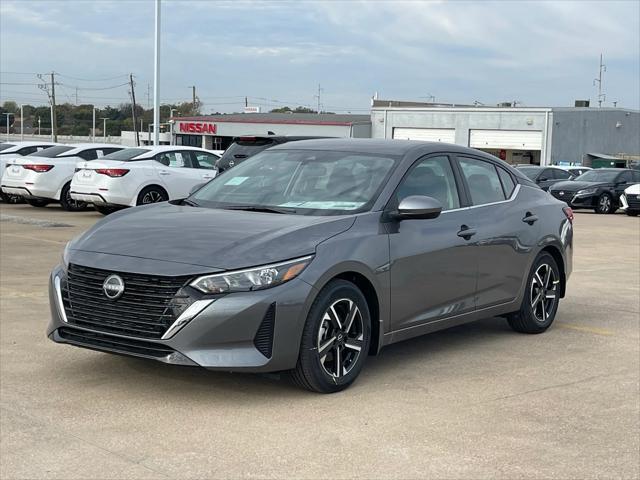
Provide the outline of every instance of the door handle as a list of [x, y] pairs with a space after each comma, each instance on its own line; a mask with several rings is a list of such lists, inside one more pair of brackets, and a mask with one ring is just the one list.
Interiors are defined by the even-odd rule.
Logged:
[[165, 170], [160, 170], [159, 173], [161, 175], [170, 175], [170, 172], [169, 172]]
[[460, 231], [456, 232], [458, 236], [464, 238], [465, 240], [469, 240], [472, 236], [476, 234], [476, 230], [468, 227], [469, 226], [463, 225], [462, 224]]
[[215, 177], [208, 175], [204, 175], [202, 178], [206, 180], [209, 180]]
[[529, 212], [528, 211], [522, 221], [530, 225], [532, 225], [538, 220], [538, 216]]

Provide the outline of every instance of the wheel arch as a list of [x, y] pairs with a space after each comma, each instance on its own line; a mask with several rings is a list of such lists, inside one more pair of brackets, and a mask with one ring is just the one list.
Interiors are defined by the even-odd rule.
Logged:
[[566, 285], [567, 281], [565, 261], [563, 256], [560, 250], [556, 245], [550, 244], [541, 249], [538, 255], [542, 253], [547, 253], [551, 255], [554, 259], [557, 265], [560, 272], [561, 279], [560, 286], [560, 297], [564, 298], [566, 290]]
[[381, 314], [380, 295], [372, 279], [360, 269], [351, 264], [349, 268], [345, 268], [341, 271], [337, 271], [328, 272], [319, 284], [314, 296], [314, 301], [323, 288], [332, 281], [338, 279], [348, 281], [356, 286], [363, 294], [367, 303], [371, 319], [371, 333], [372, 335], [368, 355], [376, 355], [379, 351], [381, 347], [383, 334], [381, 327]]
[[137, 191], [134, 196], [132, 200], [132, 206], [136, 206], [138, 201], [138, 198], [144, 189], [151, 187], [156, 187], [164, 192], [168, 199], [170, 200], [170, 197], [168, 192], [167, 189], [160, 184], [156, 182], [150, 181], [150, 182], [142, 185]]

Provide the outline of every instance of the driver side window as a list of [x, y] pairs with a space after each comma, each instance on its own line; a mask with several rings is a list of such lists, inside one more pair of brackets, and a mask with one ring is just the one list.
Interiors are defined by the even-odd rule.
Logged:
[[460, 206], [459, 198], [454, 175], [450, 162], [449, 157], [443, 155], [441, 156], [430, 157], [416, 163], [403, 179], [396, 191], [396, 201], [398, 205], [404, 198], [415, 195], [428, 196], [440, 201], [443, 206], [443, 211], [459, 208]]

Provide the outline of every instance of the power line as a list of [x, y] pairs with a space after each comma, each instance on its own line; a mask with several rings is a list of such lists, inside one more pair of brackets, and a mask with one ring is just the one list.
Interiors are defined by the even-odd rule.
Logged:
[[128, 86], [129, 84], [128, 82], [116, 85], [107, 87], [81, 87], [74, 85], [69, 85], [64, 83], [60, 83], [58, 84], [64, 87], [75, 89], [86, 91], [97, 91], [108, 90], [118, 88], [124, 86]]
[[97, 78], [90, 79], [80, 78], [68, 75], [57, 73], [57, 75], [62, 77], [71, 79], [79, 81], [88, 81], [86, 82], [95, 81], [104, 81], [115, 80], [115, 79], [128, 77], [128, 75], [126, 74], [114, 76], [113, 77]]

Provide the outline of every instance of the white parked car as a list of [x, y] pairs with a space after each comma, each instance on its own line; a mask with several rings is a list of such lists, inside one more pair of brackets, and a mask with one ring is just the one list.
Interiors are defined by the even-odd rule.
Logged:
[[620, 198], [620, 202], [621, 208], [627, 215], [632, 216], [638, 216], [640, 213], [640, 184], [634, 184], [624, 190], [624, 191]]
[[71, 183], [71, 197], [75, 200], [92, 203], [99, 212], [107, 214], [119, 208], [158, 202], [186, 197], [194, 188], [207, 182], [215, 177], [217, 173], [215, 166], [218, 156], [201, 148], [182, 146], [140, 147], [128, 148], [106, 156], [102, 159], [91, 162], [81, 162], [77, 164], [76, 172]]
[[[7, 161], [12, 158], [25, 156], [50, 147], [57, 144], [53, 142], [31, 141], [25, 141], [11, 142], [0, 143], [0, 178], [5, 169]], [[21, 197], [6, 194], [0, 191], [0, 198], [7, 203], [15, 203], [22, 200]]]
[[85, 144], [59, 145], [23, 157], [13, 158], [8, 161], [0, 183], [4, 193], [24, 197], [31, 206], [43, 207], [54, 201], [59, 201], [63, 209], [70, 211], [86, 210], [87, 204], [72, 199], [70, 195], [70, 187], [77, 163], [84, 160], [89, 162], [125, 148], [118, 145], [90, 143]]

